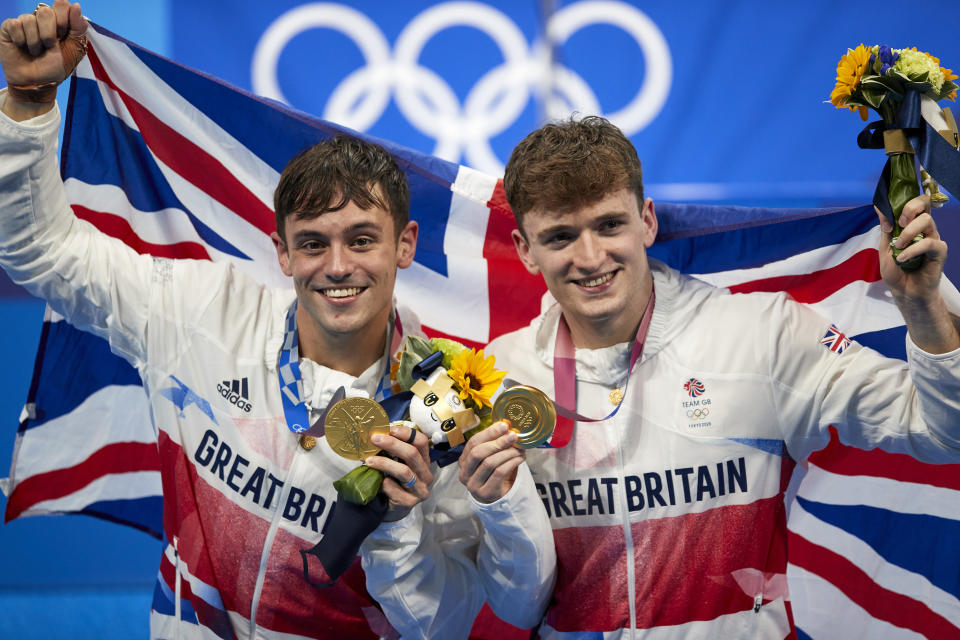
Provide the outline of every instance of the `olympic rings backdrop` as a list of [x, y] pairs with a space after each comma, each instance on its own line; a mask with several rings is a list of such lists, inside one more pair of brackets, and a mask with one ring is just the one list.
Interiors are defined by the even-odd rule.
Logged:
[[[486, 1], [369, 0], [346, 2], [178, 0], [84, 0], [84, 10], [94, 21], [133, 41], [244, 88], [360, 130], [491, 173], [498, 173], [515, 143], [545, 119], [575, 112], [606, 114], [633, 139], [643, 160], [649, 195], [663, 200], [791, 206], [848, 205], [869, 202], [884, 159], [882, 152], [858, 150], [855, 139], [862, 125], [856, 115], [826, 105], [839, 56], [859, 43], [917, 46], [940, 57], [948, 68], [960, 69], [956, 2], [876, 0], [865, 4], [815, 0], [787, 3], [693, 0], [683, 3], [660, 0], [490, 0]], [[159, 546], [152, 539], [124, 528], [81, 517], [20, 520], [0, 530], [0, 620], [5, 616], [3, 588], [21, 593], [26, 586], [152, 586]], [[42, 307], [0, 276], [0, 352], [8, 365], [0, 375], [0, 427], [12, 434], [31, 374], [16, 365], [30, 361], [38, 338]], [[90, 606], [112, 625], [113, 637], [125, 637], [116, 598]], [[34, 0], [0, 0], [0, 18], [33, 11]], [[960, 247], [960, 224], [945, 213], [936, 218], [945, 235]], [[130, 608], [140, 616], [132, 628], [143, 637], [149, 591]], [[0, 464], [8, 464], [12, 437], [0, 437]], [[954, 250], [952, 280], [960, 281], [960, 251]], [[554, 3], [549, 20], [539, 9]]]

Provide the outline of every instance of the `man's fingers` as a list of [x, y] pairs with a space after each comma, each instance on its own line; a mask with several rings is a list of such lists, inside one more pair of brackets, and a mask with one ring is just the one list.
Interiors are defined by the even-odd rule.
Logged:
[[18, 19], [21, 23], [24, 35], [24, 44], [31, 56], [37, 57], [45, 50], [40, 40], [36, 17], [31, 14], [23, 14]]
[[905, 226], [898, 242], [898, 247], [906, 247], [918, 234], [923, 233], [925, 237], [939, 239], [940, 237], [935, 223], [932, 217], [929, 213], [922, 213]]
[[[459, 475], [461, 482], [466, 483], [476, 473], [477, 469], [484, 461], [500, 452], [509, 451], [521, 453], [513, 445], [518, 441], [518, 435], [514, 432], [509, 430], [504, 423], [498, 423], [472, 437], [467, 443], [459, 461], [460, 471]], [[473, 441], [485, 435], [487, 441], [477, 443]]]
[[884, 213], [880, 211], [877, 207], [873, 207], [879, 219], [880, 226], [881, 232], [887, 236], [891, 236], [893, 230], [893, 226]]
[[372, 456], [366, 460], [367, 466], [379, 470], [392, 479], [405, 491], [415, 496], [419, 499], [425, 499], [429, 494], [429, 486], [433, 479], [432, 475], [428, 470], [426, 474], [417, 473], [404, 463], [382, 456]]
[[505, 461], [497, 466], [475, 493], [486, 498], [487, 500], [494, 501], [502, 497], [504, 481], [509, 477], [513, 477], [519, 467], [526, 459], [522, 456], [516, 456]]
[[481, 461], [474, 469], [473, 473], [464, 480], [464, 484], [478, 488], [488, 483], [496, 474], [501, 465], [505, 464], [512, 460], [518, 460], [521, 462], [526, 458], [522, 450], [514, 448], [509, 448], [488, 456]]
[[0, 43], [5, 39], [11, 43], [19, 47], [24, 47], [26, 42], [22, 22], [18, 19], [5, 19], [0, 27]]
[[56, 0], [53, 5], [53, 11], [55, 15], [57, 24], [57, 36], [59, 40], [66, 37], [69, 31], [69, 17], [71, 6], [69, 0]]
[[905, 228], [916, 218], [924, 213], [929, 213], [931, 209], [931, 204], [930, 197], [925, 194], [912, 199], [905, 204], [901, 212], [898, 222], [901, 228]]
[[900, 253], [897, 258], [897, 262], [903, 262], [919, 255], [926, 254], [929, 259], [939, 262], [944, 262], [946, 257], [947, 249], [947, 244], [941, 240], [933, 238], [925, 238], [915, 243], [911, 244]]
[[[420, 474], [428, 470], [429, 462], [428, 440], [425, 434], [402, 424], [391, 424], [390, 429], [390, 435], [375, 434], [371, 438], [371, 442], [385, 451], [403, 460]], [[408, 441], [412, 433], [413, 437], [412, 443]]]
[[58, 40], [57, 35], [57, 21], [56, 16], [52, 8], [46, 6], [42, 7], [38, 7], [35, 14], [37, 23], [39, 37], [42, 44], [45, 49], [49, 49], [57, 45]]
[[82, 35], [86, 32], [88, 26], [86, 20], [83, 19], [81, 7], [79, 3], [70, 6], [68, 27], [69, 29], [69, 35], [73, 37], [78, 37]]

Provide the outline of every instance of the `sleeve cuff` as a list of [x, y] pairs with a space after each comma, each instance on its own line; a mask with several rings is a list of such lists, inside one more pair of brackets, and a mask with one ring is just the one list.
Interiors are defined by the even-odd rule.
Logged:
[[[60, 112], [58, 104], [55, 103], [53, 108], [49, 111], [34, 118], [19, 122], [15, 121], [0, 111], [0, 125], [14, 129], [21, 132], [34, 133], [47, 128], [59, 128], [60, 118]], [[7, 98], [7, 89], [5, 86], [0, 92], [0, 110], [5, 103]]]
[[906, 334], [906, 350], [909, 356], [931, 361], [943, 362], [960, 357], [960, 347], [952, 351], [940, 354], [933, 354], [926, 351], [917, 346], [912, 340], [908, 331]]
[[478, 501], [467, 491], [467, 495], [474, 512], [483, 519], [491, 518], [500, 518], [514, 513], [529, 496], [528, 491], [536, 492], [533, 484], [532, 475], [526, 462], [524, 462], [518, 467], [516, 479], [508, 492], [498, 500], [492, 503], [483, 503]]
[[368, 538], [380, 541], [395, 542], [399, 543], [410, 540], [420, 541], [424, 520], [422, 503], [415, 506], [406, 516], [398, 520], [390, 522], [382, 522]]

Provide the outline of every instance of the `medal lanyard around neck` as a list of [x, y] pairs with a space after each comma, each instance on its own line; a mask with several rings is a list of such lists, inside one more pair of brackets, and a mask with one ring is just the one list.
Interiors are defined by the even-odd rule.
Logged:
[[[304, 400], [302, 376], [299, 363], [298, 332], [296, 324], [297, 301], [295, 300], [288, 311], [285, 322], [285, 333], [277, 364], [278, 380], [286, 422], [289, 429], [296, 434], [306, 431], [310, 426], [307, 406]], [[396, 353], [402, 343], [403, 337], [403, 330], [398, 311], [394, 310], [395, 318], [391, 343], [390, 354]], [[379, 401], [391, 394], [390, 367], [387, 366], [373, 398]]]
[[573, 437], [574, 421], [583, 422], [596, 422], [610, 419], [618, 412], [626, 396], [627, 385], [632, 370], [641, 357], [649, 328], [655, 303], [655, 291], [651, 288], [651, 295], [633, 343], [628, 368], [623, 395], [614, 410], [604, 418], [597, 419], [584, 416], [576, 412], [576, 364], [575, 349], [569, 327], [562, 313], [559, 321], [554, 349], [554, 387], [556, 402], [557, 420], [554, 432], [549, 442], [550, 447], [559, 448], [567, 445]]

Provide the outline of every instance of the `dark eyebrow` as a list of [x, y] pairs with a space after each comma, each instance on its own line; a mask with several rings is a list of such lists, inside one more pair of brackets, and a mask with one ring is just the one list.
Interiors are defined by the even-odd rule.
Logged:
[[326, 240], [326, 235], [316, 231], [310, 230], [300, 230], [295, 233], [292, 239], [294, 243], [299, 243], [308, 240]]
[[383, 226], [371, 221], [363, 221], [350, 226], [346, 230], [347, 233], [370, 232], [383, 233]]
[[[348, 234], [364, 233], [383, 234], [383, 226], [371, 221], [362, 221], [348, 227], [344, 232]], [[293, 236], [293, 242], [298, 243], [307, 240], [318, 240], [325, 241], [329, 238], [326, 234], [310, 229], [303, 229], [296, 232]]]
[[562, 224], [558, 224], [542, 230], [541, 232], [537, 234], [537, 240], [542, 244], [547, 242], [551, 236], [563, 231], [568, 231], [571, 229], [571, 225]]

